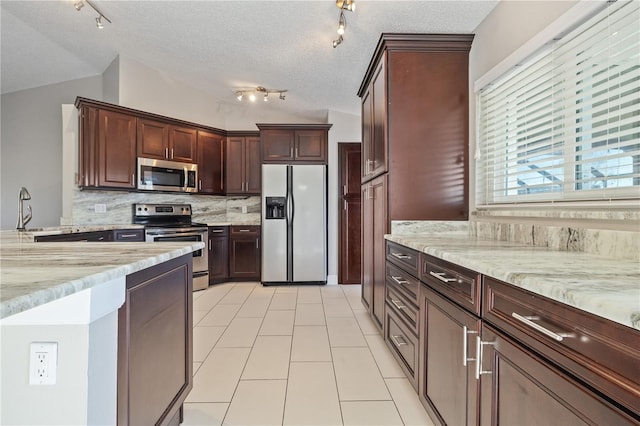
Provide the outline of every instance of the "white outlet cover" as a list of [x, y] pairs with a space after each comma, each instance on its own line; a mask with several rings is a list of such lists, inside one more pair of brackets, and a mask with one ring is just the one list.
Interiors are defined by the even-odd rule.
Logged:
[[106, 213], [106, 204], [96, 204], [95, 203], [94, 208], [95, 213]]
[[56, 381], [57, 363], [57, 342], [32, 342], [30, 346], [29, 385], [55, 385]]

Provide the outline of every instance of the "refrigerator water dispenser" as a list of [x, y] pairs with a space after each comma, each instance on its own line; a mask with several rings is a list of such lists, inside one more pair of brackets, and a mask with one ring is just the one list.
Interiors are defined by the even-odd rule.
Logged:
[[285, 207], [286, 197], [266, 197], [266, 212], [265, 219], [285, 219]]

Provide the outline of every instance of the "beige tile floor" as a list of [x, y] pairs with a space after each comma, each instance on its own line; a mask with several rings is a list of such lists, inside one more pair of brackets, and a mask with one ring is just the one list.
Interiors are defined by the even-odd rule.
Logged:
[[361, 286], [324, 286], [262, 287], [259, 282], [220, 284], [194, 294], [194, 386], [185, 403], [184, 425], [433, 425], [420, 403], [419, 399], [367, 314], [360, 300]]

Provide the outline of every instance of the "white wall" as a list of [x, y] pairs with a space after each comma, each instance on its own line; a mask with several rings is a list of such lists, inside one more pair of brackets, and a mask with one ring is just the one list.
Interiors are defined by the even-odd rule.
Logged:
[[0, 160], [0, 198], [1, 202], [0, 219], [0, 229], [16, 229], [18, 202], [18, 193], [21, 186], [25, 186], [33, 198], [24, 205], [32, 204], [33, 209], [33, 218], [27, 227], [58, 226], [62, 211], [62, 119], [61, 104], [74, 104], [76, 95], [100, 100], [102, 96], [102, 76], [96, 76], [1, 95], [1, 117]]
[[339, 171], [338, 154], [338, 143], [343, 142], [361, 142], [361, 121], [360, 116], [353, 115], [330, 110], [328, 114], [328, 122], [333, 125], [329, 132], [328, 149], [328, 262], [328, 273], [331, 280], [337, 280], [338, 266], [338, 217], [340, 209], [338, 201], [339, 197], [338, 178]]
[[470, 53], [469, 62], [469, 93], [470, 103], [469, 107], [470, 151], [470, 211], [475, 210], [475, 165], [473, 160], [475, 148], [475, 131], [476, 127], [474, 82], [510, 55], [526, 42], [540, 32], [579, 1], [555, 1], [501, 1], [475, 30], [475, 36]]

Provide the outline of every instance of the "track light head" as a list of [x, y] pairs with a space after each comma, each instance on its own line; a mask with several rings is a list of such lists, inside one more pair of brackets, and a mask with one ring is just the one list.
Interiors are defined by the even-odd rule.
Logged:
[[353, 0], [336, 0], [336, 6], [342, 10], [355, 11], [355, 1]]
[[238, 101], [242, 101], [244, 95], [243, 94], [241, 91], [237, 91], [236, 93], [236, 97]]
[[285, 97], [284, 92], [280, 92], [279, 99], [283, 101], [285, 100]]
[[343, 39], [343, 37], [341, 34], [337, 39], [333, 41], [333, 48], [335, 48], [342, 43]]
[[104, 26], [101, 19], [102, 19], [102, 15], [99, 16], [95, 18], [96, 23], [96, 27], [99, 29], [103, 29], [104, 27]]
[[255, 102], [256, 98], [255, 92], [254, 94], [253, 92], [249, 94], [249, 99], [251, 102]]
[[74, 4], [74, 8], [78, 11], [80, 11], [84, 6], [84, 4], [82, 0], [75, 2]]
[[346, 25], [346, 19], [344, 15], [343, 11], [341, 11], [339, 19], [339, 24], [337, 29], [337, 33], [340, 35], [343, 35], [345, 31]]

